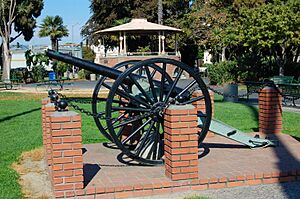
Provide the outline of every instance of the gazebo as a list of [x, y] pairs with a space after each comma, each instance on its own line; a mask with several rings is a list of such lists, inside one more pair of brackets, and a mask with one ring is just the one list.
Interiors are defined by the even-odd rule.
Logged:
[[[137, 59], [142, 60], [147, 59], [153, 57], [162, 56], [178, 60], [180, 60], [180, 56], [178, 52], [177, 45], [177, 33], [183, 32], [181, 30], [173, 27], [157, 24], [149, 22], [145, 19], [132, 19], [131, 22], [117, 26], [95, 32], [95, 34], [108, 35], [119, 35], [119, 44], [117, 52], [111, 54], [107, 53], [100, 52], [96, 53], [96, 58], [95, 62], [98, 63], [107, 65], [112, 66], [122, 61], [133, 59]], [[158, 52], [147, 52], [143, 53], [133, 52], [128, 52], [127, 44], [128, 40], [127, 39], [128, 35], [134, 35], [132, 34], [139, 35], [158, 35]], [[166, 52], [165, 48], [166, 42], [166, 34], [175, 34], [175, 52]]]

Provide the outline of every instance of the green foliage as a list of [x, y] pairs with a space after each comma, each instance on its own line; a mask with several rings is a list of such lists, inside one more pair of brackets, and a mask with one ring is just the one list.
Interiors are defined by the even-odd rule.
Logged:
[[45, 70], [45, 66], [48, 65], [49, 65], [49, 57], [47, 56], [43, 53], [39, 53], [35, 54], [30, 51], [32, 50], [29, 50], [25, 52], [25, 56], [27, 65], [30, 69], [32, 66], [32, 77], [34, 82], [43, 81], [45, 76], [47, 75], [47, 71]]
[[214, 64], [212, 64], [208, 65], [208, 76], [212, 84], [215, 84], [222, 85], [226, 83], [236, 83], [239, 81], [244, 80], [246, 75], [247, 75], [247, 72], [242, 72], [235, 61], [223, 61], [225, 62], [221, 62]]
[[18, 38], [23, 35], [25, 40], [28, 41], [33, 37], [34, 30], [36, 27], [36, 18], [39, 17], [43, 8], [43, 0], [1, 0], [0, 11], [0, 34], [1, 40], [0, 55], [0, 59], [3, 73], [2, 80], [5, 80], [10, 78], [9, 76], [11, 67], [10, 48], [10, 43]]
[[[208, 2], [200, 1], [200, 3], [194, 2], [192, 12], [188, 15], [195, 20], [191, 21], [190, 26], [197, 42], [203, 49], [210, 49], [216, 55], [220, 54], [223, 47], [226, 47], [226, 55], [228, 59], [237, 61], [240, 67], [249, 70], [248, 79], [253, 78], [255, 80], [272, 75], [284, 70], [289, 71], [288, 67], [296, 63], [300, 53], [300, 22], [299, 18], [300, 14], [300, 1], [296, 0], [290, 0], [282, 1], [276, 0], [272, 1], [260, 0], [231, 0], [225, 1], [217, 0], [213, 0]], [[220, 58], [216, 56], [216, 62]]]
[[[14, 41], [17, 38], [22, 35], [23, 35], [25, 40], [28, 41], [33, 37], [34, 30], [36, 27], [36, 18], [40, 16], [41, 15], [41, 11], [43, 8], [44, 4], [43, 0], [16, 0], [16, 7], [15, 12], [11, 14], [13, 21], [11, 21], [12, 26], [13, 24], [14, 30], [19, 34], [15, 37], [12, 37], [10, 42]], [[9, 12], [10, 0], [1, 0], [1, 8], [0, 6], [1, 19], [5, 19], [7, 22], [9, 19]], [[4, 32], [4, 25], [1, 21], [0, 25], [0, 29]]]
[[149, 45], [144, 47], [139, 46], [137, 50], [137, 52], [151, 52], [150, 46]]
[[[96, 54], [95, 56], [95, 53], [90, 49], [92, 48], [87, 47], [83, 47], [82, 50], [83, 55], [83, 59], [93, 62], [94, 62]], [[91, 74], [93, 73], [87, 70], [81, 69], [78, 73], [79, 80], [80, 79], [90, 79], [90, 74]]]
[[78, 75], [79, 79], [90, 79], [90, 74], [91, 74], [93, 73], [87, 70], [81, 69], [80, 71], [79, 69]]
[[96, 54], [95, 56], [95, 54], [91, 48], [87, 47], [83, 47], [82, 49], [83, 59], [93, 62], [94, 62]]
[[58, 61], [56, 64], [56, 66], [54, 71], [57, 73], [61, 73], [61, 74], [71, 70], [72, 69], [72, 65], [70, 64], [68, 64], [64, 62]]
[[57, 15], [55, 16], [46, 16], [43, 20], [41, 26], [41, 28], [39, 32], [39, 36], [42, 37], [47, 37], [49, 36], [51, 41], [52, 49], [55, 50], [57, 49], [57, 40], [61, 38], [69, 35], [67, 27], [64, 25], [63, 24], [63, 18]]

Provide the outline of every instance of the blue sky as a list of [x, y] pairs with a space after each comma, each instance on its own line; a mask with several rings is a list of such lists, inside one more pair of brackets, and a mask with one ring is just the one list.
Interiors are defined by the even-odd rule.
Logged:
[[[86, 23], [90, 16], [90, 0], [44, 0], [44, 8], [41, 15], [37, 20], [38, 21], [38, 25], [41, 24], [42, 19], [44, 19], [46, 15], [53, 16], [58, 15], [62, 17], [65, 24], [69, 30], [69, 37], [64, 37], [61, 42], [63, 43], [72, 42], [72, 27], [73, 25], [74, 40], [75, 44], [81, 42], [83, 38], [80, 35], [80, 30], [82, 26]], [[50, 44], [50, 38], [39, 38], [37, 35], [38, 31], [37, 27], [35, 30], [35, 36], [29, 42], [25, 42], [21, 37], [16, 41], [22, 44], [32, 45], [43, 44]]]

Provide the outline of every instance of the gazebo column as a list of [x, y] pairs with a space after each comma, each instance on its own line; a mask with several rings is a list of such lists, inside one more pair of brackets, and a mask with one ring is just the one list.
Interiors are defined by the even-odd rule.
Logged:
[[127, 55], [127, 50], [126, 37], [126, 32], [124, 32], [124, 54]]
[[175, 35], [175, 54], [178, 55], [178, 41], [177, 32]]
[[161, 32], [159, 30], [159, 49], [158, 53], [160, 56], [161, 52]]
[[121, 32], [119, 34], [120, 45], [119, 46], [119, 55], [121, 55], [123, 51], [123, 38]]
[[165, 54], [165, 40], [164, 31], [163, 34], [161, 38], [162, 38], [162, 54]]

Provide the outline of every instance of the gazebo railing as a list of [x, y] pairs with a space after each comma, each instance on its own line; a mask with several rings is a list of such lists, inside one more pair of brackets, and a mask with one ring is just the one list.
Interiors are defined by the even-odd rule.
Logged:
[[126, 53], [107, 53], [106, 55], [102, 53], [98, 53], [97, 52], [96, 57], [115, 57], [132, 56], [178, 56], [180, 55], [179, 52], [166, 52], [162, 53], [156, 52], [128, 52]]

